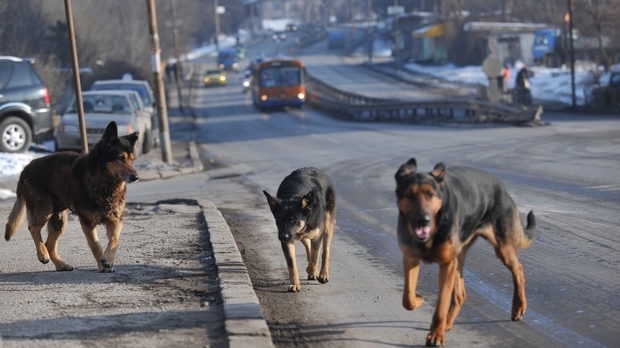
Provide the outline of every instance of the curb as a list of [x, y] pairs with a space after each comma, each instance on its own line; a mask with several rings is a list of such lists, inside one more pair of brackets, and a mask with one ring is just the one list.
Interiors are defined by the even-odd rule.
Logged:
[[199, 204], [202, 209], [209, 231], [220, 283], [225, 321], [224, 324], [230, 347], [235, 348], [255, 347], [259, 348], [263, 347], [270, 348], [274, 347], [268, 326], [253, 288], [248, 272], [232, 234], [222, 214], [213, 203], [207, 200], [200, 200]]
[[[200, 206], [208, 228], [219, 279], [223, 303], [224, 325], [230, 348], [243, 348], [247, 347], [262, 348], [270, 348], [274, 347], [268, 326], [250, 279], [248, 271], [244, 263], [239, 250], [225, 219], [214, 203], [208, 200], [199, 200], [198, 205]], [[188, 157], [192, 165], [179, 167], [164, 166], [139, 172], [141, 179], [146, 180], [164, 179], [179, 175], [202, 172], [204, 168], [195, 141], [190, 141], [187, 145]], [[215, 178], [239, 175], [249, 169], [241, 164], [230, 168], [223, 168], [206, 171], [209, 178]]]
[[140, 180], [144, 180], [148, 181], [150, 180], [165, 179], [181, 175], [195, 173], [203, 171], [204, 167], [200, 158], [195, 141], [189, 141], [187, 145], [188, 161], [192, 164], [188, 166], [176, 164], [169, 165], [162, 162], [157, 168], [140, 169], [139, 172]]

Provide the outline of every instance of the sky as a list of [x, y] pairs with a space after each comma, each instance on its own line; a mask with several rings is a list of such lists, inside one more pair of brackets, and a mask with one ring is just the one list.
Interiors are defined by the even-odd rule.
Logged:
[[[542, 99], [559, 102], [568, 105], [572, 104], [571, 69], [535, 67], [528, 67], [533, 74], [530, 80], [533, 99]], [[480, 66], [456, 67], [450, 64], [439, 66], [422, 66], [414, 64], [408, 64], [405, 68], [448, 80], [487, 85], [489, 81], [482, 71]], [[23, 154], [14, 154], [0, 153], [0, 181], [16, 180], [24, 166], [28, 164], [32, 159], [45, 155], [46, 151], [53, 151], [54, 147], [53, 140], [38, 146]], [[577, 105], [583, 105], [585, 100], [584, 93], [592, 83], [592, 75], [587, 68], [577, 68], [575, 75], [576, 97]], [[215, 48], [203, 47], [190, 54], [188, 58], [209, 53]], [[16, 196], [13, 192], [0, 188], [0, 199], [7, 199]], [[510, 88], [514, 87], [514, 78], [517, 74], [517, 69], [512, 67], [511, 72]]]

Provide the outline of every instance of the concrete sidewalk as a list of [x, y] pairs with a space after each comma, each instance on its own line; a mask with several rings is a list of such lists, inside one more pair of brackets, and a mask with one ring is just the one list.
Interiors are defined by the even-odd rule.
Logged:
[[[207, 200], [199, 200], [198, 204], [207, 223], [215, 260], [218, 272], [223, 302], [224, 324], [230, 347], [274, 347], [269, 330], [253, 287], [246, 267], [229, 228], [223, 216], [212, 202]], [[138, 158], [135, 165], [139, 172], [140, 180], [154, 180], [171, 178], [179, 175], [203, 172], [209, 177], [217, 177], [230, 175], [234, 168], [204, 168], [196, 144], [192, 141], [171, 143], [173, 164], [165, 164], [161, 159], [161, 151], [156, 149], [149, 153]]]
[[[227, 223], [215, 205], [199, 192], [194, 195], [178, 192], [173, 181], [194, 180], [198, 182], [228, 175], [244, 168], [203, 166], [197, 146], [191, 140], [171, 143], [173, 161], [169, 164], [161, 161], [161, 150], [157, 147], [147, 154], [139, 156], [135, 163], [140, 179], [149, 189], [148, 199], [128, 200], [125, 222], [115, 273], [98, 273], [75, 218], [71, 217], [66, 233], [61, 240], [61, 252], [77, 268], [72, 272], [55, 272], [52, 264], [42, 265], [37, 261], [25, 224], [11, 241], [1, 245], [4, 261], [0, 270], [0, 306], [2, 313], [0, 320], [0, 347], [31, 347], [44, 346], [59, 347], [114, 346], [151, 347], [177, 345], [191, 347], [206, 339], [214, 347], [274, 347], [269, 330], [243, 260]], [[0, 218], [5, 222], [14, 199], [0, 202]], [[214, 282], [219, 286], [219, 294], [204, 291], [205, 286]], [[2, 183], [3, 188], [15, 190], [16, 180]], [[216, 266], [216, 274], [205, 265], [209, 257]], [[104, 231], [99, 227], [100, 243], [107, 243]], [[222, 326], [224, 333], [210, 338], [212, 329], [220, 333]]]

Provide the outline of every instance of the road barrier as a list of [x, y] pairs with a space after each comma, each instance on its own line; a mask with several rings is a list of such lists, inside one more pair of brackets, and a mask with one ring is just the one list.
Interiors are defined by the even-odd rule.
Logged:
[[394, 99], [384, 99], [368, 97], [340, 90], [325, 83], [310, 75], [306, 77], [307, 101], [310, 106], [327, 113], [334, 117], [345, 120], [366, 122], [375, 121], [426, 124], [447, 123], [505, 123], [522, 124], [538, 122], [542, 113], [542, 107], [532, 107], [517, 105], [509, 105], [481, 100], [469, 100], [462, 98], [445, 98], [423, 101], [406, 101]]

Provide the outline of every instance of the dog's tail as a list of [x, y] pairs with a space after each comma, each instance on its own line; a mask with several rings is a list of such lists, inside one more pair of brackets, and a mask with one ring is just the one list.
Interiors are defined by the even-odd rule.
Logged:
[[22, 196], [18, 192], [17, 197], [11, 212], [9, 215], [5, 231], [5, 237], [6, 241], [9, 241], [21, 224], [23, 222], [26, 210], [25, 202]]
[[534, 214], [533, 211], [530, 211], [527, 216], [527, 224], [524, 228], [524, 237], [526, 238], [522, 238], [521, 243], [521, 247], [524, 248], [528, 248], [534, 240], [534, 236], [536, 227], [536, 219]]

